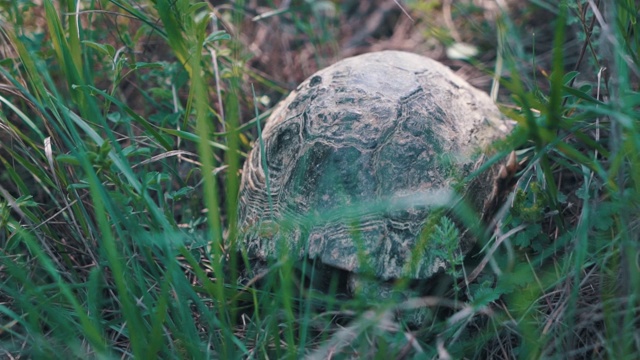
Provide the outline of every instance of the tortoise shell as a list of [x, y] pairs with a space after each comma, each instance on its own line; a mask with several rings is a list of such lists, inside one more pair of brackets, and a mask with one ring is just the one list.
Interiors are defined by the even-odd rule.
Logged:
[[[275, 108], [244, 165], [239, 200], [239, 245], [251, 258], [266, 261], [288, 257], [313, 259], [329, 266], [357, 273], [368, 272], [383, 280], [399, 278], [425, 279], [449, 266], [442, 250], [452, 245], [430, 241], [425, 227], [434, 209], [449, 206], [455, 190], [471, 185], [461, 183], [482, 161], [482, 151], [495, 140], [504, 136], [507, 129], [497, 108], [486, 94], [472, 87], [442, 64], [423, 56], [399, 51], [381, 51], [345, 59], [312, 75]], [[480, 182], [467, 192], [471, 203], [480, 206], [491, 191], [491, 185]], [[465, 235], [454, 246], [461, 254], [468, 250], [470, 242]]]

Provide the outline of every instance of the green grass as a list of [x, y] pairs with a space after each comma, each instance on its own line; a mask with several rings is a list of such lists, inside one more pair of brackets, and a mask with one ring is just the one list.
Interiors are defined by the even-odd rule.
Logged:
[[[349, 299], [300, 287], [295, 273], [317, 271], [292, 259], [281, 259], [260, 279], [246, 279], [247, 260], [235, 253], [239, 168], [267, 112], [257, 98], [282, 92], [282, 88], [246, 64], [250, 53], [242, 37], [246, 4], [236, 2], [236, 10], [213, 17], [209, 4], [192, 1], [88, 1], [78, 10], [75, 2], [43, 0], [41, 5], [25, 0], [1, 3], [0, 80], [0, 357], [48, 358], [287, 358], [310, 357], [431, 358], [448, 353], [453, 358], [600, 358], [631, 359], [639, 357], [640, 245], [640, 136], [638, 132], [639, 74], [638, 5], [630, 0], [618, 0], [595, 12], [586, 2], [536, 3], [554, 13], [550, 54], [536, 54], [524, 40], [520, 20], [501, 15], [494, 23], [502, 66], [503, 111], [519, 125], [501, 155], [515, 148], [524, 165], [506, 211], [500, 212], [498, 228], [479, 242], [477, 253], [468, 254], [466, 270], [453, 272], [455, 283], [435, 295], [407, 301], [377, 304], [362, 295]], [[279, 14], [295, 33], [310, 39], [318, 63], [327, 64], [322, 55], [337, 48], [333, 25], [319, 6], [306, 3]], [[585, 50], [577, 73], [567, 63], [567, 38], [575, 30], [578, 45]], [[427, 321], [411, 329], [398, 313], [409, 316], [419, 310]], [[437, 230], [444, 237], [457, 233], [447, 221]], [[477, 10], [460, 6], [455, 13], [462, 18]]]

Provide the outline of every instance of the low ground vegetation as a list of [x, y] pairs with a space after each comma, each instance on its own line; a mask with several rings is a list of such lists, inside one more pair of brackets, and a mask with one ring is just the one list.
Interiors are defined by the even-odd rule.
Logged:
[[[637, 358], [640, 351], [638, 314], [640, 290], [640, 138], [638, 122], [639, 46], [638, 4], [632, 0], [598, 1], [341, 1], [226, 2], [166, 1], [86, 1], [20, 0], [0, 3], [0, 341], [0, 357], [13, 358], [354, 358]], [[247, 260], [234, 252], [240, 167], [273, 105], [307, 76], [342, 57], [383, 49], [407, 49], [437, 58], [495, 98], [506, 116], [518, 124], [512, 136], [496, 148], [495, 162], [515, 152], [520, 167], [504, 206], [478, 236], [477, 248], [448, 273], [437, 291], [416, 299], [375, 304], [364, 296], [348, 297], [311, 291], [296, 275], [299, 265], [283, 259], [258, 278], [246, 276]], [[453, 222], [446, 217], [433, 228], [443, 238], [460, 236]], [[420, 311], [420, 325], [406, 319]]]

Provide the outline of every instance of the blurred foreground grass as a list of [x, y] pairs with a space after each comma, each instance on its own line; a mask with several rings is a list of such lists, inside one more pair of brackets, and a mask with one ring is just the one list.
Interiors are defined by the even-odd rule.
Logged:
[[[257, 358], [310, 357], [436, 358], [637, 358], [640, 352], [639, 319], [640, 135], [638, 131], [638, 5], [630, 0], [619, 0], [600, 5], [584, 1], [546, 4], [553, 36], [549, 53], [539, 55], [523, 39], [517, 23], [504, 14], [494, 20], [498, 49], [495, 67], [509, 96], [502, 109], [519, 124], [510, 144], [526, 162], [517, 185], [491, 236], [483, 240], [453, 292], [415, 302], [433, 315], [419, 328], [410, 328], [393, 316], [404, 304], [372, 304], [369, 298], [348, 299], [296, 289], [295, 263], [283, 260], [271, 269], [259, 289], [244, 285], [240, 269], [246, 264], [233, 252], [240, 165], [268, 111], [246, 90], [256, 83], [266, 92], [287, 92], [248, 64], [251, 52], [242, 32], [247, 17], [253, 16], [243, 2], [218, 6], [186, 0], [120, 1], [60, 2], [23, 0], [0, 3], [2, 28], [0, 84], [0, 356], [30, 358]], [[317, 49], [335, 49], [325, 9], [306, 1], [272, 15], [308, 37]], [[579, 50], [568, 66], [567, 38], [574, 28]], [[433, 8], [408, 2], [415, 15]], [[471, 8], [459, 5], [457, 16], [470, 15]], [[349, 10], [334, 4], [333, 11]]]

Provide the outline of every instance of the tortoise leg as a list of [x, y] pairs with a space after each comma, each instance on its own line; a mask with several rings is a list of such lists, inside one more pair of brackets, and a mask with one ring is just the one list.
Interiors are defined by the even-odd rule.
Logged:
[[354, 297], [359, 295], [366, 299], [379, 299], [381, 303], [392, 300], [397, 301], [401, 301], [406, 300], [407, 296], [404, 292], [394, 288], [394, 284], [390, 281], [383, 282], [375, 279], [371, 279], [366, 276], [354, 273], [348, 273], [347, 288], [350, 295]]
[[409, 287], [399, 289], [394, 280], [385, 281], [383, 282], [354, 273], [348, 273], [347, 287], [351, 296], [373, 301], [371, 305], [381, 305], [388, 311], [394, 311], [396, 320], [405, 324], [411, 328], [418, 328], [434, 315], [432, 311], [429, 307], [419, 307], [407, 308], [403, 305], [412, 299], [420, 296], [417, 291]]
[[512, 151], [508, 157], [506, 163], [501, 165], [498, 174], [494, 180], [492, 191], [483, 206], [483, 219], [485, 220], [489, 219], [495, 215], [500, 206], [503, 204], [506, 198], [516, 184], [518, 179], [516, 176], [517, 172], [521, 169], [522, 163], [517, 162], [517, 157], [515, 151]]

